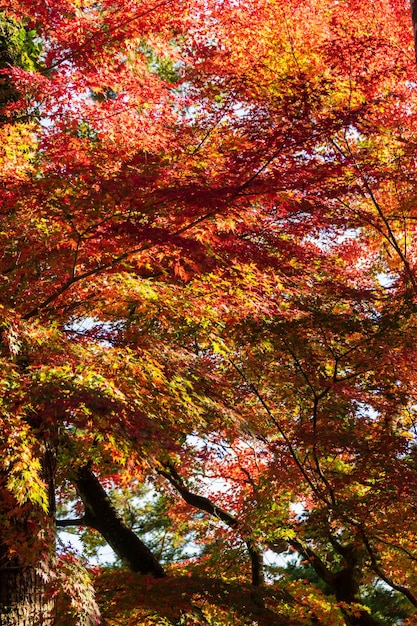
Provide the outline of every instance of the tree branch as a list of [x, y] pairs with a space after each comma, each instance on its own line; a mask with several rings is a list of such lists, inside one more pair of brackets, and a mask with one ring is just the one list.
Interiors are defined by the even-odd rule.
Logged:
[[77, 491], [85, 507], [84, 524], [99, 531], [122, 561], [133, 571], [152, 575], [158, 579], [166, 575], [162, 567], [156, 558], [141, 539], [126, 525], [115, 509], [99, 481], [87, 465], [77, 471], [74, 481]]
[[364, 529], [362, 527], [361, 532], [364, 545], [370, 558], [371, 564], [371, 568], [377, 575], [382, 580], [389, 586], [403, 595], [408, 599], [413, 606], [417, 607], [417, 599], [411, 592], [407, 587], [398, 584], [393, 581], [390, 577], [385, 574], [379, 565], [377, 559], [375, 552], [368, 538], [365, 533]]
[[78, 526], [76, 527], [89, 526], [87, 525], [85, 517], [80, 518], [56, 520], [56, 526], [59, 527], [64, 528], [62, 527]]
[[[170, 483], [180, 494], [185, 502], [198, 509], [206, 512], [222, 521], [228, 526], [236, 529], [239, 525], [239, 520], [228, 512], [217, 506], [207, 498], [191, 492], [186, 486], [183, 480], [174, 467], [170, 465], [165, 469], [161, 469], [157, 470], [159, 474], [167, 479]], [[244, 539], [251, 561], [252, 585], [261, 587], [264, 583], [264, 569], [263, 554], [251, 539]]]
[[342, 605], [353, 605], [361, 601], [357, 597], [359, 586], [355, 574], [355, 569], [358, 559], [358, 551], [351, 546], [343, 546], [337, 542], [337, 550], [340, 554], [344, 553], [344, 565], [338, 571], [334, 572], [330, 570], [319, 556], [313, 550], [296, 539], [291, 539], [289, 542], [299, 554], [306, 558], [321, 579], [332, 589], [337, 601], [341, 603], [341, 611], [348, 626], [381, 626], [381, 623], [373, 618], [367, 611], [363, 610], [355, 611], [355, 615]]

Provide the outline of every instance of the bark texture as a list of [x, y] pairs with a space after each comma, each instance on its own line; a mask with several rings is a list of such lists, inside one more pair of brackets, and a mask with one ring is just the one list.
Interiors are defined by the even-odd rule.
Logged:
[[48, 560], [55, 547], [54, 537], [55, 499], [54, 495], [56, 459], [55, 446], [43, 444], [44, 452], [42, 458], [42, 477], [47, 486], [49, 505], [48, 513], [42, 512], [38, 506], [28, 501], [20, 507], [7, 488], [7, 477], [4, 473], [1, 478], [0, 503], [1, 518], [3, 527], [0, 540], [0, 626], [53, 626], [55, 619], [55, 603], [48, 588]]
[[54, 600], [45, 592], [45, 581], [35, 568], [31, 567], [26, 568], [9, 566], [0, 569], [0, 626], [54, 626]]

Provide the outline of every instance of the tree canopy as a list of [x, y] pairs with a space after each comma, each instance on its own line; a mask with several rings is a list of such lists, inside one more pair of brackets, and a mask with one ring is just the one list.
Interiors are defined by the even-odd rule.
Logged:
[[[1, 468], [0, 623], [5, 626], [37, 624], [294, 625], [369, 626], [412, 623], [417, 605], [416, 436], [417, 288], [416, 193], [417, 90], [412, 18], [408, 3], [398, 0], [247, 0], [109, 0], [6, 1], [0, 15], [1, 319]], [[91, 552], [101, 536], [118, 555], [120, 567], [90, 569], [55, 541], [57, 528], [75, 528]]]

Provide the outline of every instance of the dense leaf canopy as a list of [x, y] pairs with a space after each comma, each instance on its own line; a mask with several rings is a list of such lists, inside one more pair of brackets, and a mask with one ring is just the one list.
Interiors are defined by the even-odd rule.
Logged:
[[[71, 607], [58, 600], [61, 623], [99, 623], [99, 610], [108, 624], [340, 624], [357, 625], [412, 623], [417, 601], [416, 439], [417, 329], [416, 171], [417, 111], [416, 74], [410, 6], [401, 0], [248, 0], [164, 0], [55, 0], [8, 0], [0, 13], [1, 195], [1, 338], [2, 562], [37, 568], [41, 557], [50, 595], [61, 589], [72, 597]], [[96, 572], [97, 607], [87, 575], [71, 554], [52, 555], [55, 484], [61, 525], [78, 526], [90, 551], [99, 531], [131, 568], [142, 573]], [[150, 565], [133, 567], [106, 525], [112, 514], [121, 524], [119, 533], [134, 529]], [[94, 508], [93, 491], [104, 508]]]

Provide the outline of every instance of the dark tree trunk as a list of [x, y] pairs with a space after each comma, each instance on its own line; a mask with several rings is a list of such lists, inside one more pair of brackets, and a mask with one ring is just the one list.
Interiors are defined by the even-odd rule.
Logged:
[[51, 626], [55, 623], [54, 614], [54, 602], [45, 589], [45, 582], [34, 567], [9, 566], [0, 568], [0, 626]]
[[329, 569], [327, 566], [313, 550], [296, 539], [292, 539], [288, 542], [299, 554], [309, 562], [319, 576], [330, 588], [338, 601], [347, 608], [340, 608], [347, 626], [382, 626], [382, 623], [374, 618], [366, 611], [353, 610], [354, 605], [361, 602], [358, 596], [359, 586], [357, 579], [357, 571], [359, 559], [359, 554], [353, 545], [341, 545], [332, 537], [331, 542], [336, 550], [343, 558], [344, 567], [335, 572]]
[[[357, 591], [358, 591], [352, 581], [353, 573], [350, 569], [346, 569], [335, 575], [335, 579], [333, 583], [333, 588], [335, 595], [337, 601], [349, 605], [361, 602], [357, 595]], [[382, 626], [382, 622], [372, 617], [367, 611], [363, 610], [359, 611], [355, 609], [354, 616], [351, 611], [342, 608], [341, 610], [347, 626]]]
[[2, 525], [0, 540], [0, 626], [53, 626], [55, 619], [54, 610], [55, 604], [48, 588], [48, 568], [55, 551], [55, 530], [54, 526], [55, 510], [54, 486], [55, 478], [55, 448], [51, 449], [46, 445], [42, 444], [44, 448], [42, 459], [42, 477], [47, 486], [49, 505], [49, 511], [45, 513], [36, 505], [28, 501], [19, 506], [7, 487], [7, 476], [4, 472], [0, 479], [0, 512]]
[[115, 509], [99, 481], [88, 466], [80, 469], [77, 474], [75, 481], [77, 491], [85, 507], [85, 516], [81, 521], [85, 525], [93, 528], [100, 532], [118, 556], [132, 571], [152, 575], [159, 578], [165, 576], [164, 570], [152, 553], [133, 531], [127, 527]]
[[[56, 461], [56, 433], [49, 431], [43, 431], [40, 427], [42, 420], [37, 414], [31, 424], [33, 415], [27, 418], [36, 433], [38, 440], [43, 479], [46, 485], [48, 497], [48, 512], [44, 513], [39, 506], [28, 500], [22, 504], [13, 497], [7, 485], [8, 475], [6, 471], [0, 472], [0, 626], [53, 626], [55, 619], [54, 612], [55, 604], [48, 590], [47, 576], [48, 568], [55, 552], [55, 483]], [[22, 23], [7, 15], [4, 11], [0, 11], [0, 70], [6, 70], [12, 66], [23, 67], [22, 63], [27, 57], [27, 51], [16, 36], [22, 28]], [[0, 79], [0, 124], [18, 121], [13, 114], [3, 115], [3, 108], [9, 104], [18, 100], [21, 95], [5, 74]], [[9, 356], [24, 375], [28, 363], [24, 347], [18, 354], [10, 354], [0, 331], [0, 350]], [[0, 450], [0, 454], [7, 457], [9, 445], [6, 438], [6, 449]]]

